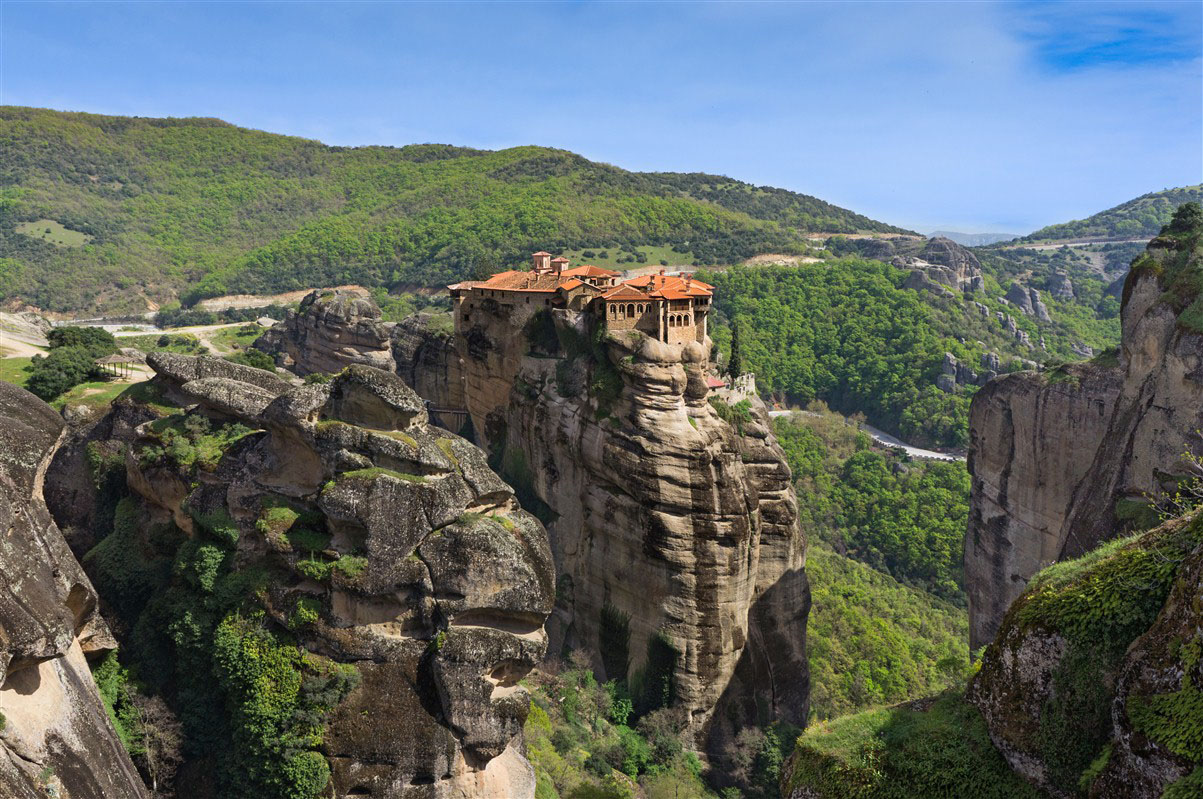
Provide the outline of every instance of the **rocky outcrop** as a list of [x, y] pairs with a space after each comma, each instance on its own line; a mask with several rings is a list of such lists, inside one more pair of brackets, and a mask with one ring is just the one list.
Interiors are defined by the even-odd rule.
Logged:
[[1075, 293], [1072, 281], [1066, 272], [1054, 272], [1047, 279], [1046, 285], [1050, 294], [1058, 299], [1065, 301], [1072, 301], [1075, 297]]
[[1016, 283], [1012, 283], [1005, 296], [1006, 300], [1024, 314], [1030, 316], [1034, 316], [1039, 320], [1045, 322], [1051, 321], [1047, 308], [1041, 298], [1038, 290]]
[[[1203, 644], [1203, 614], [1198, 605], [1203, 576], [1203, 517], [1171, 521], [1127, 544], [1095, 552], [1081, 560], [1062, 563], [1036, 577], [1027, 591], [1012, 605], [994, 642], [986, 650], [981, 670], [971, 684], [968, 696], [981, 712], [992, 740], [1017, 774], [1056, 798], [1088, 794], [1096, 799], [1157, 799], [1170, 785], [1184, 780], [1203, 763], [1203, 711], [1199, 698]], [[1181, 796], [1194, 795], [1183, 782]]]
[[97, 609], [97, 596], [49, 514], [41, 496], [45, 472], [62, 430], [62, 421], [45, 403], [11, 384], [0, 382], [0, 795], [17, 799], [42, 799], [48, 795], [76, 799], [139, 799], [147, 793], [107, 716], [88, 667], [87, 658], [111, 650], [115, 645]]
[[[488, 467], [482, 452], [461, 438], [430, 426], [424, 403], [396, 374], [352, 364], [327, 383], [267, 388], [228, 377], [197, 377], [178, 384], [191, 409], [137, 427], [126, 460], [129, 487], [137, 499], [137, 534], [144, 545], [174, 524], [203, 547], [234, 547], [224, 566], [238, 575], [269, 574], [271, 579], [244, 600], [262, 611], [268, 628], [294, 635], [306, 653], [299, 681], [337, 672], [347, 690], [323, 711], [319, 748], [304, 753], [327, 763], [331, 795], [396, 799], [534, 797], [534, 775], [521, 750], [521, 729], [530, 701], [518, 683], [546, 651], [545, 617], [551, 612], [555, 589], [551, 555], [544, 526], [516, 503], [513, 490]], [[205, 371], [203, 360], [179, 356], [167, 362], [155, 358], [159, 378], [171, 384]], [[224, 441], [219, 460], [198, 467], [196, 452]], [[185, 567], [176, 567], [172, 592], [195, 583]], [[325, 662], [342, 664], [336, 672], [323, 671]], [[204, 431], [187, 447], [189, 431]], [[134, 630], [138, 617], [123, 622]]]
[[278, 365], [304, 375], [316, 372], [336, 373], [349, 364], [361, 364], [387, 370], [393, 369], [390, 342], [392, 325], [381, 321], [379, 307], [368, 297], [354, 290], [333, 289], [312, 292], [303, 299], [296, 311], [289, 311], [285, 319], [272, 327], [255, 342], [255, 347], [274, 356]]
[[908, 288], [925, 289], [935, 293], [954, 292], [969, 293], [983, 291], [985, 286], [980, 263], [972, 252], [949, 239], [936, 237], [921, 243], [909, 240], [896, 241], [893, 257], [884, 257], [880, 254], [865, 254], [865, 256], [889, 262], [898, 268], [907, 269], [911, 272], [904, 286]]
[[990, 642], [1008, 606], [1021, 593], [1028, 579], [1045, 564], [1083, 553], [1124, 530], [1124, 521], [1137, 515], [1146, 494], [1158, 491], [1183, 471], [1182, 453], [1194, 445], [1194, 432], [1203, 426], [1203, 338], [1183, 314], [1195, 297], [1177, 277], [1197, 263], [1190, 242], [1164, 236], [1150, 243], [1148, 253], [1134, 264], [1124, 294], [1121, 347], [1117, 359], [1099, 359], [1042, 373], [1018, 373], [994, 380], [978, 392], [971, 407], [969, 468], [972, 474], [971, 509], [965, 547], [966, 588], [969, 596], [972, 646]]
[[[499, 304], [474, 318], [455, 340], [464, 376], [464, 398], [478, 438], [526, 504], [548, 523], [557, 572], [557, 608], [548, 624], [552, 652], [582, 648], [592, 653], [599, 674], [618, 679], [643, 667], [649, 640], [661, 637], [676, 653], [676, 701], [687, 711], [693, 733], [714, 752], [743, 725], [779, 718], [802, 723], [807, 716], [808, 676], [804, 647], [809, 595], [804, 569], [805, 540], [799, 531], [790, 473], [758, 402], [749, 411], [731, 411], [727, 422], [709, 402], [705, 378], [710, 344], [666, 345], [634, 331], [603, 337], [585, 315], [552, 310], [548, 319]], [[528, 357], [529, 327], [554, 322], [558, 351]], [[628, 650], [603, 652], [602, 639], [613, 640], [604, 618], [629, 617]]]
[[438, 408], [466, 408], [464, 394], [464, 377], [459, 356], [455, 349], [453, 330], [432, 330], [435, 316], [425, 313], [418, 313], [404, 319], [393, 328], [392, 343], [396, 371], [422, 397]]
[[936, 386], [947, 393], [954, 393], [958, 387], [963, 385], [980, 386], [997, 376], [1000, 366], [998, 356], [992, 353], [983, 353], [982, 358], [982, 364], [985, 369], [982, 373], [975, 372], [969, 365], [962, 363], [950, 352], [945, 352], [941, 375], [937, 376]]

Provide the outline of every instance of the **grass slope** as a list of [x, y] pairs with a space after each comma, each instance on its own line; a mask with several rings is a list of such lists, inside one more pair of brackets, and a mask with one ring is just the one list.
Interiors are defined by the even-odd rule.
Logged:
[[1042, 228], [1017, 241], [1030, 243], [1074, 239], [1146, 238], [1155, 237], [1162, 225], [1166, 224], [1177, 207], [1183, 203], [1203, 201], [1203, 184], [1199, 184], [1149, 193], [1093, 215], [1083, 220], [1075, 220]]
[[[0, 108], [0, 300], [18, 297], [52, 310], [145, 309], [145, 297], [162, 302], [181, 294], [188, 300], [237, 292], [268, 293], [353, 282], [374, 286], [401, 283], [437, 284], [520, 261], [533, 249], [621, 249], [637, 264], [636, 249], [645, 245], [674, 248], [701, 263], [728, 264], [762, 251], [802, 251], [804, 232], [901, 232], [897, 229], [807, 196], [704, 174], [632, 173], [560, 150], [527, 146], [494, 152], [442, 145], [346, 148], [236, 127], [215, 119], [156, 119], [100, 116], [8, 106]], [[45, 228], [62, 229], [56, 240], [45, 240]]]
[[814, 718], [825, 719], [873, 707], [927, 696], [953, 685], [969, 661], [967, 611], [917, 589], [911, 588], [868, 566], [836, 553], [823, 543], [812, 541], [808, 549], [807, 568], [812, 594], [807, 643], [811, 678], [811, 708]]

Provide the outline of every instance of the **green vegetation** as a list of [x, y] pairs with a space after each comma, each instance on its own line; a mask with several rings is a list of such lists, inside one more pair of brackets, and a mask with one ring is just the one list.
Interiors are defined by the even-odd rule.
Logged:
[[793, 758], [788, 763], [788, 787], [792, 790], [807, 788], [815, 799], [929, 799], [933, 797], [973, 797], [977, 799], [1038, 799], [1042, 795], [1013, 772], [992, 744], [979, 712], [965, 700], [962, 690], [951, 690], [932, 700], [869, 711], [813, 725], [798, 738]]
[[[718, 799], [702, 778], [702, 763], [687, 747], [682, 735], [686, 721], [683, 713], [664, 707], [637, 719], [632, 713], [632, 704], [619, 682], [597, 683], [584, 653], [574, 653], [570, 663], [556, 662], [532, 673], [524, 682], [533, 697], [524, 729], [525, 748], [536, 773], [536, 799], [631, 799], [638, 794], [649, 799]], [[747, 729], [736, 754], [738, 764], [753, 779], [746, 792], [728, 788], [721, 796], [754, 799], [777, 799], [777, 775], [785, 754], [782, 738], [793, 740], [791, 735], [780, 736], [774, 727], [766, 731]]]
[[119, 341], [122, 346], [136, 348], [145, 352], [164, 351], [186, 354], [206, 354], [209, 350], [195, 335], [186, 333], [167, 334], [152, 333], [138, 336], [122, 336]]
[[1036, 242], [1053, 240], [1119, 238], [1151, 238], [1158, 234], [1161, 227], [1167, 223], [1177, 207], [1183, 203], [1203, 201], [1203, 185], [1194, 185], [1146, 194], [1086, 218], [1046, 227], [1020, 239], [1024, 242]]
[[812, 718], [826, 719], [869, 708], [932, 695], [958, 682], [969, 663], [967, 614], [964, 609], [935, 598], [925, 592], [899, 584], [889, 576], [832, 551], [824, 542], [812, 540], [808, 548], [807, 569], [813, 599], [807, 627], [807, 648], [810, 666]]
[[[145, 773], [171, 765], [173, 734], [187, 758], [209, 762], [204, 778], [212, 794], [241, 799], [315, 799], [328, 784], [329, 768], [320, 750], [325, 715], [356, 685], [358, 670], [309, 653], [265, 615], [258, 598], [273, 578], [261, 563], [236, 563], [234, 553], [240, 530], [224, 510], [191, 512], [197, 524], [192, 538], [170, 525], [148, 526], [136, 500], [127, 496], [117, 504], [112, 530], [83, 559], [88, 572], [127, 632], [122, 665], [108, 659], [97, 668], [96, 678], [122, 738]], [[297, 627], [314, 621], [315, 603], [296, 597], [289, 626]], [[151, 695], [160, 703], [165, 698], [174, 713], [154, 713], [154, 702], [131, 707]], [[174, 735], [165, 718], [183, 724]]]
[[775, 430], [794, 476], [802, 527], [837, 550], [864, 562], [902, 582], [958, 604], [963, 604], [963, 539], [968, 517], [969, 477], [963, 462], [911, 461], [902, 456], [872, 448], [870, 437], [817, 403], [809, 413], [776, 418]]
[[239, 364], [244, 365], [274, 373], [276, 369], [274, 359], [266, 353], [256, 349], [244, 349], [233, 354], [226, 356], [226, 360]]
[[793, 267], [738, 268], [705, 274], [702, 278], [716, 286], [716, 317], [710, 331], [722, 351], [729, 351], [730, 334], [726, 319], [741, 319], [741, 357], [745, 368], [756, 374], [759, 389], [803, 406], [816, 398], [845, 413], [863, 412], [871, 422], [912, 442], [960, 446], [966, 444], [969, 397], [964, 393], [946, 394], [934, 386], [947, 351], [975, 364], [980, 358], [954, 338], [935, 333], [932, 309], [917, 292], [901, 289], [906, 273], [887, 264], [871, 260], [842, 259]]
[[15, 228], [16, 233], [32, 237], [56, 246], [65, 247], [81, 247], [93, 238], [82, 232], [66, 228], [58, 222], [48, 219], [40, 219], [19, 224]]
[[[1026, 593], [1012, 605], [1005, 622], [1056, 632], [1068, 639], [1069, 648], [1052, 675], [1054, 690], [1042, 709], [1039, 732], [1029, 744], [1046, 767], [1050, 784], [1072, 796], [1085, 793], [1109, 742], [1115, 675], [1130, 644], [1149, 628], [1166, 602], [1184, 559], [1203, 542], [1203, 518], [1196, 515], [1164, 524], [1149, 532], [1110, 542], [1083, 557], [1048, 567], [1033, 578]], [[1203, 702], [1191, 676], [1184, 677], [1180, 690], [1154, 696], [1129, 696], [1127, 706], [1133, 725], [1174, 752], [1193, 759], [1203, 756]], [[1198, 662], [1200, 647], [1196, 639], [1182, 643], [1176, 650], [1187, 675]]]
[[248, 323], [238, 326], [232, 326], [214, 331], [209, 338], [219, 350], [231, 350], [236, 352], [250, 349], [255, 341], [264, 333], [265, 329], [254, 323]]
[[35, 355], [30, 362], [25, 386], [29, 391], [45, 401], [50, 401], [72, 388], [92, 378], [104, 378], [101, 369], [95, 365], [95, 359], [114, 353], [117, 347], [115, 338], [104, 329], [93, 327], [58, 327], [48, 333], [49, 352], [46, 357]]
[[[7, 107], [0, 109], [0, 164], [8, 178], [0, 195], [0, 292], [54, 310], [145, 308], [143, 294], [163, 304], [179, 293], [189, 300], [232, 293], [270, 293], [353, 282], [368, 286], [437, 285], [523, 261], [535, 249], [678, 247], [706, 264], [734, 263], [759, 252], [795, 252], [805, 249], [804, 231], [896, 231], [900, 230], [803, 195], [702, 174], [631, 173], [559, 150], [527, 146], [492, 152], [440, 145], [347, 148], [238, 128], [213, 119], [138, 119]], [[18, 224], [50, 218], [93, 238], [82, 247], [59, 247], [15, 231]]]
[[233, 443], [255, 431], [239, 423], [216, 424], [200, 413], [179, 413], [154, 421], [149, 428], [149, 433], [160, 443], [145, 447], [139, 454], [140, 461], [145, 465], [156, 461], [167, 460], [186, 471], [195, 474], [197, 470], [213, 472], [224, 453]]
[[22, 357], [18, 358], [0, 358], [0, 381], [8, 382], [24, 387], [29, 379], [30, 374], [31, 358]]
[[162, 328], [173, 328], [195, 326], [206, 326], [227, 323], [252, 323], [263, 317], [282, 321], [286, 316], [288, 308], [278, 304], [239, 308], [230, 308], [217, 311], [208, 311], [201, 308], [182, 308], [176, 301], [167, 304], [155, 314], [154, 324]]

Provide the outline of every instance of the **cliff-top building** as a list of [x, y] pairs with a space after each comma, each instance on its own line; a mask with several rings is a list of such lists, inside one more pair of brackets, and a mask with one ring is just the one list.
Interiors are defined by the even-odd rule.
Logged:
[[568, 258], [553, 258], [546, 251], [532, 254], [532, 269], [528, 271], [511, 270], [498, 273], [483, 281], [464, 281], [448, 287], [455, 306], [456, 330], [460, 333], [470, 325], [473, 314], [479, 309], [538, 307], [563, 308], [594, 313], [608, 330], [638, 330], [663, 342], [674, 344], [703, 340], [707, 334], [707, 319], [714, 287], [688, 275], [651, 274], [621, 281], [620, 273], [590, 265], [568, 268]]

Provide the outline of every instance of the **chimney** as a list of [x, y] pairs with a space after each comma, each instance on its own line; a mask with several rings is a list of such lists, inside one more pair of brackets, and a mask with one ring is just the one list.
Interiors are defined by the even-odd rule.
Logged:
[[666, 270], [664, 268], [660, 268], [658, 273], [660, 276], [664, 276], [666, 274]]

